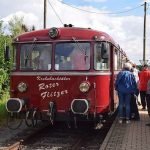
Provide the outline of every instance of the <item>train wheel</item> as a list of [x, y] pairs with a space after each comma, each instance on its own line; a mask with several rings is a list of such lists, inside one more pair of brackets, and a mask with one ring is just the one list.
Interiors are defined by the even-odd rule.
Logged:
[[18, 128], [22, 125], [23, 119], [21, 119], [21, 117], [20, 113], [16, 112], [9, 112], [7, 115], [7, 124], [8, 128], [9, 128], [14, 130]]
[[55, 102], [50, 102], [49, 105], [49, 110], [48, 114], [50, 125], [54, 125], [54, 123], [56, 112], [56, 107], [54, 103]]
[[54, 125], [55, 115], [56, 115], [55, 112], [56, 111], [54, 107], [49, 113], [49, 119], [50, 125]]
[[32, 119], [29, 118], [32, 118], [31, 113], [32, 112], [28, 110], [26, 113], [25, 120], [25, 122], [28, 127], [32, 127], [33, 123], [32, 124]]
[[37, 111], [35, 110], [33, 111], [32, 120], [32, 126], [35, 127], [37, 126]]

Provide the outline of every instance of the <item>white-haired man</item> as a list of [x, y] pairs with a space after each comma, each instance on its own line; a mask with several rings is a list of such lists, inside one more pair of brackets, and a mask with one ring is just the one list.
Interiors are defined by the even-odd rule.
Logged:
[[[119, 75], [118, 73], [116, 81], [115, 83], [115, 87], [118, 92], [119, 102], [119, 123], [122, 123], [124, 118], [126, 119], [126, 123], [129, 123], [130, 117], [130, 105], [131, 95], [135, 93], [136, 93], [137, 87], [137, 86], [136, 82], [135, 77], [131, 71], [132, 65], [129, 63], [125, 63], [124, 66], [123, 70], [119, 72]], [[124, 106], [125, 108], [125, 113], [124, 110]]]

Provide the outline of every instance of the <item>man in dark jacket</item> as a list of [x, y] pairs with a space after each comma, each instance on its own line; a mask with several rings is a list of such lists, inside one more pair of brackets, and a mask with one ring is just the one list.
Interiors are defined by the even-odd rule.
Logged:
[[[123, 70], [117, 75], [117, 78], [115, 83], [115, 87], [118, 92], [119, 102], [119, 123], [123, 123], [122, 122], [124, 118], [125, 117], [126, 119], [126, 123], [130, 123], [129, 118], [130, 120], [130, 105], [131, 95], [136, 92], [137, 88], [137, 86], [136, 82], [135, 77], [131, 71], [132, 65], [129, 63], [125, 63], [124, 66]], [[124, 106], [125, 108], [125, 112], [124, 111]], [[123, 115], [125, 114], [125, 116]]]

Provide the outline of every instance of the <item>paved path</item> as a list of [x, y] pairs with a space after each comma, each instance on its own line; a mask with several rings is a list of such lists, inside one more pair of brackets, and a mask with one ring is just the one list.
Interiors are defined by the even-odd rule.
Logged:
[[145, 126], [146, 123], [150, 123], [150, 119], [147, 113], [147, 111], [139, 111], [140, 115], [140, 121], [131, 121], [131, 123], [130, 124], [122, 123], [124, 124], [120, 124], [118, 123], [118, 119], [117, 117], [113, 124], [104, 141], [100, 149], [101, 150], [150, 150], [150, 128], [149, 126]]

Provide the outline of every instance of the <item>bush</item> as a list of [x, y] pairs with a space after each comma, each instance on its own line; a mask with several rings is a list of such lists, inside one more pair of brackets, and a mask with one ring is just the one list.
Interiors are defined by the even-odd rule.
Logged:
[[6, 109], [5, 105], [9, 97], [9, 92], [7, 91], [6, 90], [4, 95], [4, 92], [0, 100], [0, 121], [1, 123], [3, 119], [4, 120], [6, 117], [7, 112]]

